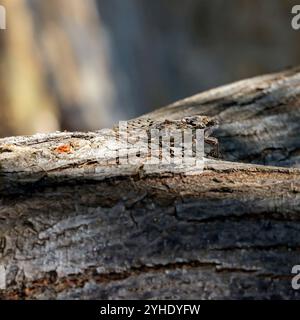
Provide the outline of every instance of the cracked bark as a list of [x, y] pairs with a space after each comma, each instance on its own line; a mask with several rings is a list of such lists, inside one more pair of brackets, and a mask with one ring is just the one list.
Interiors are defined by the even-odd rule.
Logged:
[[[204, 173], [191, 176], [163, 173], [159, 175], [140, 171], [139, 166], [115, 167], [109, 162], [102, 162], [97, 159], [98, 148], [111, 141], [109, 129], [86, 133], [57, 133], [27, 137], [13, 137], [0, 140], [0, 265], [6, 276], [6, 289], [0, 290], [1, 299], [53, 299], [80, 298], [84, 299], [143, 298], [190, 298], [199, 299], [267, 298], [296, 299], [300, 294], [291, 287], [291, 267], [300, 263], [300, 223], [300, 157], [300, 108], [300, 69], [296, 68], [274, 74], [250, 79], [212, 90], [181, 101], [145, 116], [155, 119], [177, 119], [196, 114], [203, 114], [217, 118], [220, 124], [215, 134], [219, 138], [222, 160], [206, 160]], [[71, 152], [57, 152], [62, 145]]]

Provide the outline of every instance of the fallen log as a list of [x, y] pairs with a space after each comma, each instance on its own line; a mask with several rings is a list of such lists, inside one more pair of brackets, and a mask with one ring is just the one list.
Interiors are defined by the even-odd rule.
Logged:
[[100, 147], [111, 145], [111, 131], [105, 129], [90, 133], [63, 132], [25, 137], [13, 137], [0, 140], [0, 285], [0, 298], [5, 299], [97, 299], [134, 298], [221, 299], [299, 298], [299, 293], [291, 287], [293, 265], [300, 264], [298, 252], [300, 247], [300, 205], [299, 133], [300, 69], [296, 68], [274, 74], [250, 79], [209, 91], [181, 101], [141, 117], [154, 120], [175, 119], [201, 114], [218, 119], [219, 125], [214, 134], [218, 139], [222, 159], [205, 159], [204, 172], [192, 175], [177, 174], [170, 172], [144, 172], [139, 165], [116, 166], [98, 161], [96, 155]]

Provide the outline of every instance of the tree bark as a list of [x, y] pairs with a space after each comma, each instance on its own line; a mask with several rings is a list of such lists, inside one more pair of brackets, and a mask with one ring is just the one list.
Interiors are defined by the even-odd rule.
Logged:
[[300, 113], [300, 69], [296, 68], [275, 74], [254, 78], [209, 91], [176, 103], [144, 116], [155, 120], [176, 119], [198, 114], [211, 116], [219, 120], [219, 127], [214, 135], [218, 137], [222, 159], [206, 159], [204, 172], [189, 176], [164, 172], [157, 174], [142, 170], [141, 166], [117, 166], [98, 159], [99, 151], [109, 147], [112, 141], [111, 131], [107, 130], [86, 133], [68, 132], [0, 139], [0, 279], [6, 285], [0, 292], [2, 299], [97, 299], [134, 298], [221, 299], [299, 298], [299, 292], [291, 288], [292, 267], [300, 263], [298, 252], [300, 247], [299, 226], [300, 196], [299, 141]]

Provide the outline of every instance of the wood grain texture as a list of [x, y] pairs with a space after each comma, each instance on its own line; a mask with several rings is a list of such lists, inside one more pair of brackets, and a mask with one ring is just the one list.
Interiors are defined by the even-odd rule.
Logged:
[[220, 150], [225, 160], [242, 162], [291, 167], [299, 167], [300, 159], [300, 141], [299, 137], [300, 127], [300, 68], [293, 68], [286, 71], [244, 80], [239, 82], [205, 92], [183, 100], [149, 114], [152, 118], [157, 119], [167, 116], [175, 119], [187, 115], [203, 114], [216, 118], [220, 124], [219, 129], [215, 134], [220, 142]]
[[267, 298], [298, 299], [300, 294], [291, 287], [291, 267], [300, 263], [299, 252], [300, 175], [298, 150], [299, 146], [299, 96], [300, 74], [297, 68], [279, 73], [247, 80], [189, 98], [145, 116], [154, 119], [179, 119], [185, 116], [203, 114], [217, 118], [221, 124], [215, 134], [219, 137], [223, 160], [206, 159], [204, 172], [194, 176], [166, 173], [159, 174], [143, 172], [139, 166], [116, 167], [100, 161], [95, 156], [104, 145], [111, 142], [111, 131], [107, 129], [88, 133], [57, 133], [27, 137], [13, 137], [0, 140], [0, 265], [5, 268], [7, 289], [0, 291], [2, 299], [131, 298], [187, 298], [200, 299]]

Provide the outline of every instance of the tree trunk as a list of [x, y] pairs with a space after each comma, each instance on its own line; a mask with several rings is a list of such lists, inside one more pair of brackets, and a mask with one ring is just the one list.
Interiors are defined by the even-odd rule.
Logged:
[[98, 159], [99, 151], [109, 147], [113, 140], [109, 130], [86, 133], [69, 132], [0, 139], [0, 277], [1, 295], [3, 299], [43, 298], [63, 299], [67, 298], [96, 299], [131, 298], [225, 299], [240, 298], [279, 298], [283, 299], [298, 298], [300, 294], [291, 287], [292, 267], [300, 263], [298, 252], [300, 247], [299, 224], [300, 198], [299, 141], [300, 115], [300, 69], [291, 69], [286, 71], [243, 81], [189, 98], [144, 116], [155, 120], [176, 119], [197, 114], [203, 114], [217, 118], [220, 124], [215, 134], [219, 140], [222, 159], [206, 159], [204, 172], [189, 176], [164, 172], [158, 174], [146, 172], [139, 166], [116, 166]]
[[4, 0], [0, 3], [5, 6], [9, 23], [6, 31], [0, 33], [0, 54], [1, 58], [0, 73], [7, 76], [0, 78], [0, 136], [3, 137], [7, 132], [15, 134], [29, 134], [36, 131], [49, 132], [54, 131], [58, 128], [73, 130], [83, 130], [87, 128], [102, 128], [111, 124], [124, 112], [117, 107], [121, 104], [117, 101], [113, 76], [110, 67], [111, 63], [108, 42], [106, 38], [105, 28], [98, 13], [96, 0], [82, 1], [66, 1], [54, 0], [50, 1], [28, 0]]

